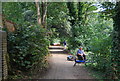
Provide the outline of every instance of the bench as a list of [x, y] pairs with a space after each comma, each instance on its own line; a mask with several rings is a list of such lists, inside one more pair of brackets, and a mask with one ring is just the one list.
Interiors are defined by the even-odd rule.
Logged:
[[76, 59], [75, 57], [75, 62], [73, 66], [76, 66], [76, 63], [79, 63], [77, 64], [82, 63], [86, 63], [86, 61], [84, 60], [76, 60]]

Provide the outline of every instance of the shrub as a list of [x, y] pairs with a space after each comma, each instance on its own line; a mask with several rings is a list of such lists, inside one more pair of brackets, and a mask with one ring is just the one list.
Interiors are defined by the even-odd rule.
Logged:
[[23, 26], [16, 28], [16, 31], [12, 33], [10, 32], [8, 32], [8, 51], [10, 59], [10, 65], [11, 69], [8, 71], [10, 72], [14, 70], [14, 69], [24, 71], [26, 71], [30, 69], [36, 65], [39, 63], [37, 62], [42, 62], [42, 61], [44, 57], [48, 52], [48, 45], [49, 43], [46, 36], [46, 32], [45, 29], [42, 28], [38, 26], [34, 25], [23, 25]]

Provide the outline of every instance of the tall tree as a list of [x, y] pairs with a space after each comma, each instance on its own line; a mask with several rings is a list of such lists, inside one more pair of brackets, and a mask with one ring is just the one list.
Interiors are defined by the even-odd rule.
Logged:
[[78, 2], [78, 21], [82, 20], [82, 13], [83, 3], [82, 2]]
[[71, 2], [69, 2], [68, 1], [67, 6], [69, 10], [69, 14], [71, 18], [71, 20], [70, 20], [72, 25], [72, 27], [75, 23], [77, 19], [77, 8], [75, 7], [75, 3]]
[[[77, 20], [77, 6], [76, 5], [77, 3], [69, 2], [67, 3], [67, 6], [69, 11], [69, 15], [71, 19], [70, 19], [71, 26], [72, 28], [71, 27], [72, 35], [71, 35], [72, 36], [70, 40], [71, 43], [73, 43], [73, 44], [71, 44], [72, 45], [72, 47], [76, 47], [76, 45], [75, 45], [76, 43], [75, 43], [75, 40], [74, 40], [76, 36], [76, 33], [75, 33], [75, 25]], [[74, 42], [74, 43], [73, 42]]]
[[45, 1], [43, 0], [40, 4], [39, 0], [35, 0], [35, 2], [37, 10], [37, 14], [38, 18], [37, 17], [38, 21], [37, 19], [39, 25], [41, 25], [44, 29], [46, 27], [46, 23], [47, 9], [47, 2], [45, 2], [46, 0]]
[[38, 18], [37, 19], [39, 25], [41, 25], [41, 16], [40, 9], [40, 5], [38, 1], [40, 0], [35, 0], [37, 10], [37, 14]]
[[111, 74], [110, 78], [114, 79], [118, 79], [120, 76], [120, 70], [119, 65], [120, 65], [119, 61], [120, 61], [119, 59], [120, 55], [120, 47], [119, 49], [120, 43], [120, 36], [119, 38], [120, 32], [120, 22], [119, 24], [120, 20], [120, 2], [113, 3], [111, 2], [104, 2], [106, 3], [102, 3], [102, 8], [106, 9], [102, 11], [102, 13], [101, 17], [105, 17], [107, 19], [112, 18], [113, 20], [113, 35], [112, 33], [113, 36], [112, 41], [111, 56], [110, 54], [111, 58], [110, 65], [109, 64], [110, 68], [109, 68], [111, 73], [109, 74]]
[[119, 69], [120, 63], [120, 2], [117, 2], [115, 7], [115, 11], [116, 13], [114, 17], [113, 16], [114, 25], [114, 29], [113, 33], [114, 31], [113, 38], [113, 44], [112, 53], [111, 58], [112, 56], [112, 62], [111, 60], [112, 64], [113, 76], [113, 77], [111, 78], [116, 79], [120, 78], [120, 67]]
[[48, 0], [43, 0], [41, 7], [42, 5], [41, 9], [42, 7], [42, 23], [43, 27], [46, 27], [46, 22], [47, 10], [47, 2], [44, 2]]

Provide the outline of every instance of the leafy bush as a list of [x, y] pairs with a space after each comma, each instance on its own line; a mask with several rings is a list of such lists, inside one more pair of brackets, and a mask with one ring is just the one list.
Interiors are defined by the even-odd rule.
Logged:
[[10, 71], [14, 71], [12, 70], [15, 69], [23, 71], [27, 71], [27, 70], [32, 68], [33, 67], [39, 63], [37, 62], [43, 62], [41, 61], [45, 58], [43, 58], [48, 52], [48, 46], [49, 42], [47, 40], [46, 33], [45, 29], [42, 28], [38, 26], [34, 25], [26, 25], [25, 27], [25, 25], [22, 27], [18, 27], [14, 33], [12, 33], [8, 32], [8, 51], [10, 59], [10, 63], [11, 69]]

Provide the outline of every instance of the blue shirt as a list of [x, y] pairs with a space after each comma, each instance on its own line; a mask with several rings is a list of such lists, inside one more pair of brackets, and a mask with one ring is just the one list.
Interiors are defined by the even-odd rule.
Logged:
[[63, 44], [66, 45], [66, 41], [64, 41]]
[[78, 53], [83, 54], [84, 54], [83, 50], [78, 49], [80, 50], [77, 51], [77, 56], [78, 54]]

